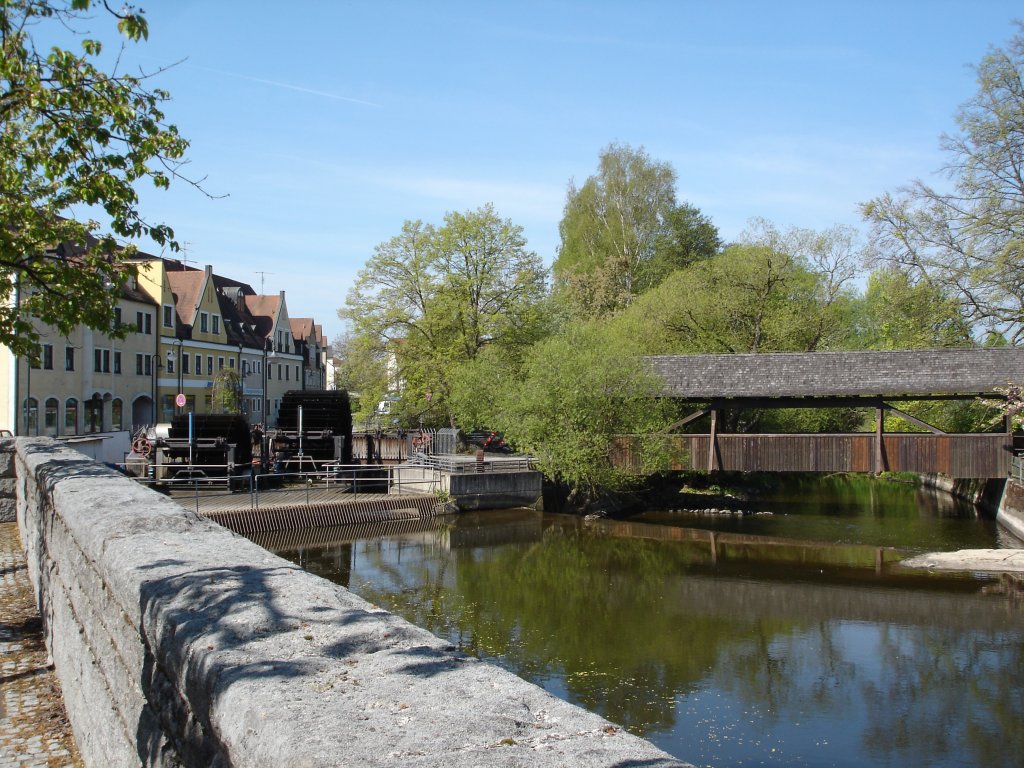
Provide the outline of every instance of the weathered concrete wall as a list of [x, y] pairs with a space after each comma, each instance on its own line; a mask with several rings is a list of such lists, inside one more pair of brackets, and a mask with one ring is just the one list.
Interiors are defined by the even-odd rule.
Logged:
[[10, 457], [15, 442], [18, 517], [65, 701], [82, 754], [90, 766], [333, 766], [542, 766], [683, 765], [646, 742], [494, 666], [461, 655], [442, 640], [277, 557], [221, 527], [45, 438], [0, 442], [0, 453]]
[[1001, 478], [995, 479], [955, 479], [939, 474], [921, 474], [922, 488], [939, 490], [955, 497], [972, 503], [991, 515], [996, 514], [1003, 492], [1006, 480]]
[[542, 497], [542, 473], [532, 472], [478, 473], [453, 474], [448, 477], [448, 489], [461, 510], [496, 509], [535, 505]]
[[1024, 540], [1024, 486], [1018, 480], [1008, 479], [998, 509], [996, 517], [997, 521], [1012, 533], [1019, 539]]
[[394, 480], [390, 490], [397, 493], [408, 492], [430, 493], [436, 490], [443, 490], [451, 494], [460, 510], [500, 509], [535, 505], [541, 500], [543, 477], [540, 472], [459, 472], [451, 473], [413, 465], [403, 465], [393, 469]]

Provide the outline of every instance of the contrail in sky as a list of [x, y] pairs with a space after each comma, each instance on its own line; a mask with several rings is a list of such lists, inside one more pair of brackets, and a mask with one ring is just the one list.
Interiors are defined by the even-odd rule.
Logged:
[[304, 87], [282, 82], [265, 79], [191, 64], [192, 67], [218, 74], [300, 92], [371, 107], [382, 108], [381, 104], [377, 103]]

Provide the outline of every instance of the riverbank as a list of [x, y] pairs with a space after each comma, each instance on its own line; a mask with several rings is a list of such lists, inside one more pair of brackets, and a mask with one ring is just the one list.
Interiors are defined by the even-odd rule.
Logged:
[[930, 553], [905, 560], [900, 563], [902, 567], [948, 571], [960, 571], [1006, 573], [1024, 573], [1024, 549], [974, 549], [951, 552]]

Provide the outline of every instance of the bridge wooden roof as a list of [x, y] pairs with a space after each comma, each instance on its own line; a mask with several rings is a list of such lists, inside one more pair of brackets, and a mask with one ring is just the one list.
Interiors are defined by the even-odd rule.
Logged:
[[725, 398], [832, 398], [991, 395], [996, 387], [1004, 387], [1011, 382], [1024, 383], [1024, 348], [1004, 347], [999, 348], [933, 349], [928, 350], [651, 356], [646, 359], [665, 382], [662, 395], [699, 402]]

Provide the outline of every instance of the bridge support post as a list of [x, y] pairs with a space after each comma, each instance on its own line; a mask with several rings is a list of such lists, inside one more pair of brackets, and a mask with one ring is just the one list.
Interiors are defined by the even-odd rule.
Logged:
[[884, 409], [880, 407], [876, 409], [876, 437], [874, 470], [875, 474], [880, 474], [885, 470], [884, 451], [883, 437], [884, 429]]
[[717, 418], [718, 410], [713, 408], [710, 412], [711, 418], [709, 441], [709, 449], [707, 466], [709, 474], [717, 469], [716, 452], [717, 454]]

